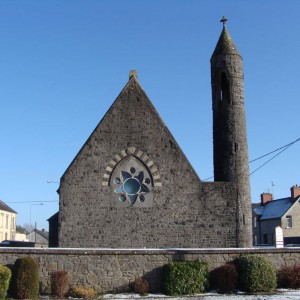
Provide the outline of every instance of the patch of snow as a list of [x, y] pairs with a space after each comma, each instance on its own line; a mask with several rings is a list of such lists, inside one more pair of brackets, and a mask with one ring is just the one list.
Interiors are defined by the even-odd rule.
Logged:
[[259, 295], [248, 295], [244, 293], [240, 292], [237, 294], [228, 295], [222, 294], [218, 294], [213, 292], [209, 293], [190, 296], [177, 297], [162, 295], [164, 294], [149, 294], [145, 296], [142, 296], [138, 294], [109, 294], [103, 295], [101, 299], [109, 300], [134, 299], [159, 300], [163, 299], [172, 300], [220, 300], [224, 299], [229, 300], [290, 300], [288, 299], [295, 300], [300, 300], [300, 290], [293, 290], [281, 289], [270, 295], [265, 294]]

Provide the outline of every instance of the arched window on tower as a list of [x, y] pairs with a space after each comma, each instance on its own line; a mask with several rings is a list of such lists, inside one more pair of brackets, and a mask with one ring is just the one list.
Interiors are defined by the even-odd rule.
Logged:
[[222, 72], [221, 75], [220, 93], [220, 100], [223, 101], [227, 100], [226, 101], [230, 102], [230, 94], [229, 85], [229, 81], [225, 72]]

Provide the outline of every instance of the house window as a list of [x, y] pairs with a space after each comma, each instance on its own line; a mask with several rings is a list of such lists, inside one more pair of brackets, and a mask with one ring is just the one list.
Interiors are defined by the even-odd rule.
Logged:
[[257, 218], [258, 217], [254, 216], [253, 221], [253, 227], [256, 228], [257, 228]]
[[3, 228], [4, 219], [4, 215], [2, 212], [0, 215], [0, 227]]
[[264, 234], [263, 237], [264, 244], [268, 244], [268, 234]]
[[292, 228], [292, 216], [286, 216], [286, 228]]
[[8, 229], [9, 221], [9, 215], [6, 215], [6, 227], [4, 228]]
[[257, 244], [257, 235], [254, 235], [253, 244], [255, 247]]
[[11, 229], [14, 230], [15, 228], [15, 219], [13, 216], [11, 219]]

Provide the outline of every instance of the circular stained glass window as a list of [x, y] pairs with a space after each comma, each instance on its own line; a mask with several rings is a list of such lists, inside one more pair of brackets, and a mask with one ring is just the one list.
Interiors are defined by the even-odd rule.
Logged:
[[140, 190], [141, 186], [140, 182], [135, 178], [130, 178], [126, 180], [125, 181], [123, 185], [124, 191], [129, 195], [133, 195], [137, 194]]
[[[133, 205], [137, 199], [139, 199], [141, 203], [145, 201], [145, 197], [144, 195], [150, 192], [149, 188], [145, 185], [143, 184], [144, 178], [144, 173], [145, 172], [141, 171], [136, 174], [136, 169], [132, 167], [130, 170], [132, 172], [134, 171], [133, 175], [125, 171], [121, 171], [121, 177], [116, 177], [114, 180], [115, 184], [121, 184], [114, 191], [115, 193], [120, 194], [119, 199], [121, 202], [125, 202], [127, 200]], [[145, 181], [146, 183], [148, 178], [150, 184], [150, 180], [148, 177]], [[120, 182], [117, 181], [119, 180]]]

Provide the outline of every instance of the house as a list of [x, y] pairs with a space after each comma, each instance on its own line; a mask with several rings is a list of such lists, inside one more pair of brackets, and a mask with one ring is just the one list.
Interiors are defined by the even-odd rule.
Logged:
[[48, 247], [49, 237], [49, 233], [44, 229], [40, 230], [36, 229], [33, 229], [31, 232], [26, 235], [26, 237], [29, 242], [33, 242], [35, 243], [35, 247]]
[[58, 225], [58, 217], [59, 213], [58, 212], [53, 215], [47, 220], [49, 223], [49, 242], [48, 246], [51, 247], [58, 247], [58, 229], [57, 231]]
[[279, 225], [282, 229], [283, 233], [284, 245], [291, 244], [300, 244], [300, 187], [297, 185], [291, 187], [291, 193], [290, 197], [278, 199], [273, 199], [272, 193], [265, 193], [261, 194], [261, 202], [252, 205], [253, 209], [253, 244], [256, 245], [264, 244], [269, 245], [275, 245], [275, 228]]
[[20, 241], [28, 241], [26, 237], [26, 233], [22, 233], [16, 232], [15, 239], [13, 240]]
[[[130, 72], [128, 81], [123, 89], [70, 164], [60, 179], [59, 194], [59, 214], [49, 219], [49, 229], [59, 232], [50, 232], [50, 236], [57, 237], [59, 247], [156, 248], [241, 247], [251, 247], [251, 210], [250, 187], [248, 169], [248, 149], [247, 142], [243, 83], [244, 79], [242, 57], [227, 31], [225, 18], [222, 18], [223, 28], [210, 60], [211, 70], [213, 119], [214, 182], [202, 182], [140, 84], [136, 70]], [[199, 130], [199, 139], [204, 138]], [[172, 99], [166, 99], [171, 106]], [[189, 126], [196, 126], [196, 120]]]
[[17, 212], [15, 211], [10, 207], [2, 201], [0, 199], [0, 242], [4, 240], [14, 240], [16, 235], [16, 220]]

